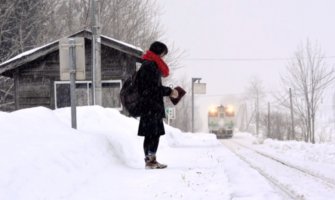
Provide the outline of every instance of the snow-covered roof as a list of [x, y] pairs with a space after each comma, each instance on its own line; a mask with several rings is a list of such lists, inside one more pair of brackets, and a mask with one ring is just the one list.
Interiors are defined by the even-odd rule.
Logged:
[[126, 43], [122, 41], [118, 40], [115, 39], [104, 35], [100, 35], [100, 36], [109, 40], [111, 40], [120, 44], [125, 45], [123, 46], [128, 46], [130, 48], [135, 49], [139, 51], [140, 51], [144, 52], [142, 51], [144, 50], [139, 47], [137, 47], [133, 45]]
[[23, 58], [21, 57], [27, 56], [34, 53], [35, 52], [46, 47], [59, 42], [59, 40], [57, 40], [42, 46], [29, 50], [17, 55], [6, 61], [0, 64], [0, 68], [1, 67], [4, 65], [6, 65], [6, 64], [18, 59]]
[[[38, 58], [39, 57], [28, 58], [33, 55], [34, 55], [34, 53], [42, 51], [46, 51], [45, 52], [41, 54], [41, 56], [49, 53], [52, 51], [58, 50], [58, 44], [60, 40], [57, 40], [42, 46], [26, 51], [13, 57], [8, 60], [7, 60], [2, 63], [0, 63], [0, 74], [1, 74], [8, 70], [13, 69], [25, 63], [34, 60]], [[132, 52], [136, 55], [139, 56], [141, 55], [143, 51], [141, 48], [115, 39], [104, 35], [100, 35], [102, 39], [102, 43], [104, 43], [104, 40], [109, 41], [113, 43], [114, 44], [110, 46], [113, 48], [113, 47], [121, 51], [123, 51], [127, 53]], [[66, 37], [73, 37], [82, 33], [92, 34], [92, 32], [88, 30], [84, 30], [80, 31], [71, 35]], [[14, 62], [18, 62], [14, 64], [12, 64], [14, 65], [6, 69], [6, 66]], [[117, 48], [118, 45], [125, 48]], [[26, 62], [25, 61], [19, 62], [21, 60], [26, 59]], [[90, 38], [86, 36], [87, 39], [92, 39]]]

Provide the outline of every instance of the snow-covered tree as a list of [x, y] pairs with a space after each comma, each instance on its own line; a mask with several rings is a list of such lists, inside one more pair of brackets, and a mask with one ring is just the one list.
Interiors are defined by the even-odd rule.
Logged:
[[255, 128], [255, 133], [258, 134], [260, 133], [260, 108], [262, 104], [261, 101], [265, 94], [264, 91], [263, 85], [261, 80], [255, 77], [250, 80], [248, 87], [246, 88], [246, 92], [245, 101], [248, 103], [245, 105], [251, 105], [246, 107], [250, 108], [252, 109], [246, 112], [250, 113], [247, 120], [247, 124], [246, 129], [249, 130], [251, 121], [252, 122], [254, 122]]

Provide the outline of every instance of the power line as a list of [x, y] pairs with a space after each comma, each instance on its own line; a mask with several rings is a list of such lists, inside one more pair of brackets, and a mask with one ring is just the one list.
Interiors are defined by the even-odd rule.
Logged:
[[[187, 61], [286, 61], [291, 60], [296, 58], [212, 58], [200, 57], [198, 58], [187, 58], [182, 60]], [[335, 57], [335, 56], [322, 56], [324, 57], [320, 57], [320, 59], [334, 59]]]
[[[201, 94], [194, 94], [200, 97], [213, 97], [230, 96], [237, 96], [250, 95], [247, 93], [251, 93], [249, 92], [238, 92], [234, 93], [212, 93], [203, 95]], [[267, 91], [263, 91], [262, 94], [271, 94], [281, 92], [280, 90], [265, 90]]]

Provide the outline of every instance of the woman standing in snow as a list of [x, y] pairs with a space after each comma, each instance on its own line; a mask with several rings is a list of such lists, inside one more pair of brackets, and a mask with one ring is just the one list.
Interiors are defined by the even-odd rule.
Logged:
[[142, 65], [137, 74], [138, 88], [140, 96], [140, 107], [141, 112], [138, 133], [139, 136], [144, 136], [144, 141], [143, 145], [145, 157], [145, 167], [148, 169], [157, 169], [166, 168], [167, 165], [158, 163], [155, 156], [158, 148], [160, 136], [165, 134], [165, 131], [163, 122], [163, 118], [165, 118], [165, 111], [163, 99], [164, 96], [169, 96], [173, 98], [178, 98], [178, 91], [174, 89], [162, 85], [162, 77], [167, 77], [169, 74], [169, 68], [163, 60], [162, 58], [168, 53], [168, 49], [166, 45], [157, 41], [152, 43], [148, 51], [142, 57], [143, 61]]

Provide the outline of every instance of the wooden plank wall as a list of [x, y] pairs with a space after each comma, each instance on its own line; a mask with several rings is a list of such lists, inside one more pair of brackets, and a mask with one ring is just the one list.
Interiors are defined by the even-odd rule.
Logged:
[[[16, 105], [16, 109], [29, 108], [29, 107], [42, 106], [52, 109], [55, 107], [54, 90], [54, 81], [60, 81], [59, 60], [59, 52], [55, 51], [34, 61], [21, 66], [15, 73]], [[121, 79], [123, 81], [133, 72], [135, 71], [137, 58], [111, 48], [102, 45], [101, 49], [102, 53], [101, 63], [102, 69], [102, 80], [117, 80]], [[91, 80], [91, 45], [90, 40], [85, 39], [86, 69], [86, 80]]]
[[18, 71], [18, 79], [16, 83], [17, 90], [16, 92], [18, 104], [18, 109], [33, 107], [38, 106], [42, 106], [50, 108], [53, 108], [54, 103], [53, 94], [54, 84], [53, 86], [54, 80], [59, 80], [59, 66], [58, 51], [42, 57], [36, 60], [21, 67]]

